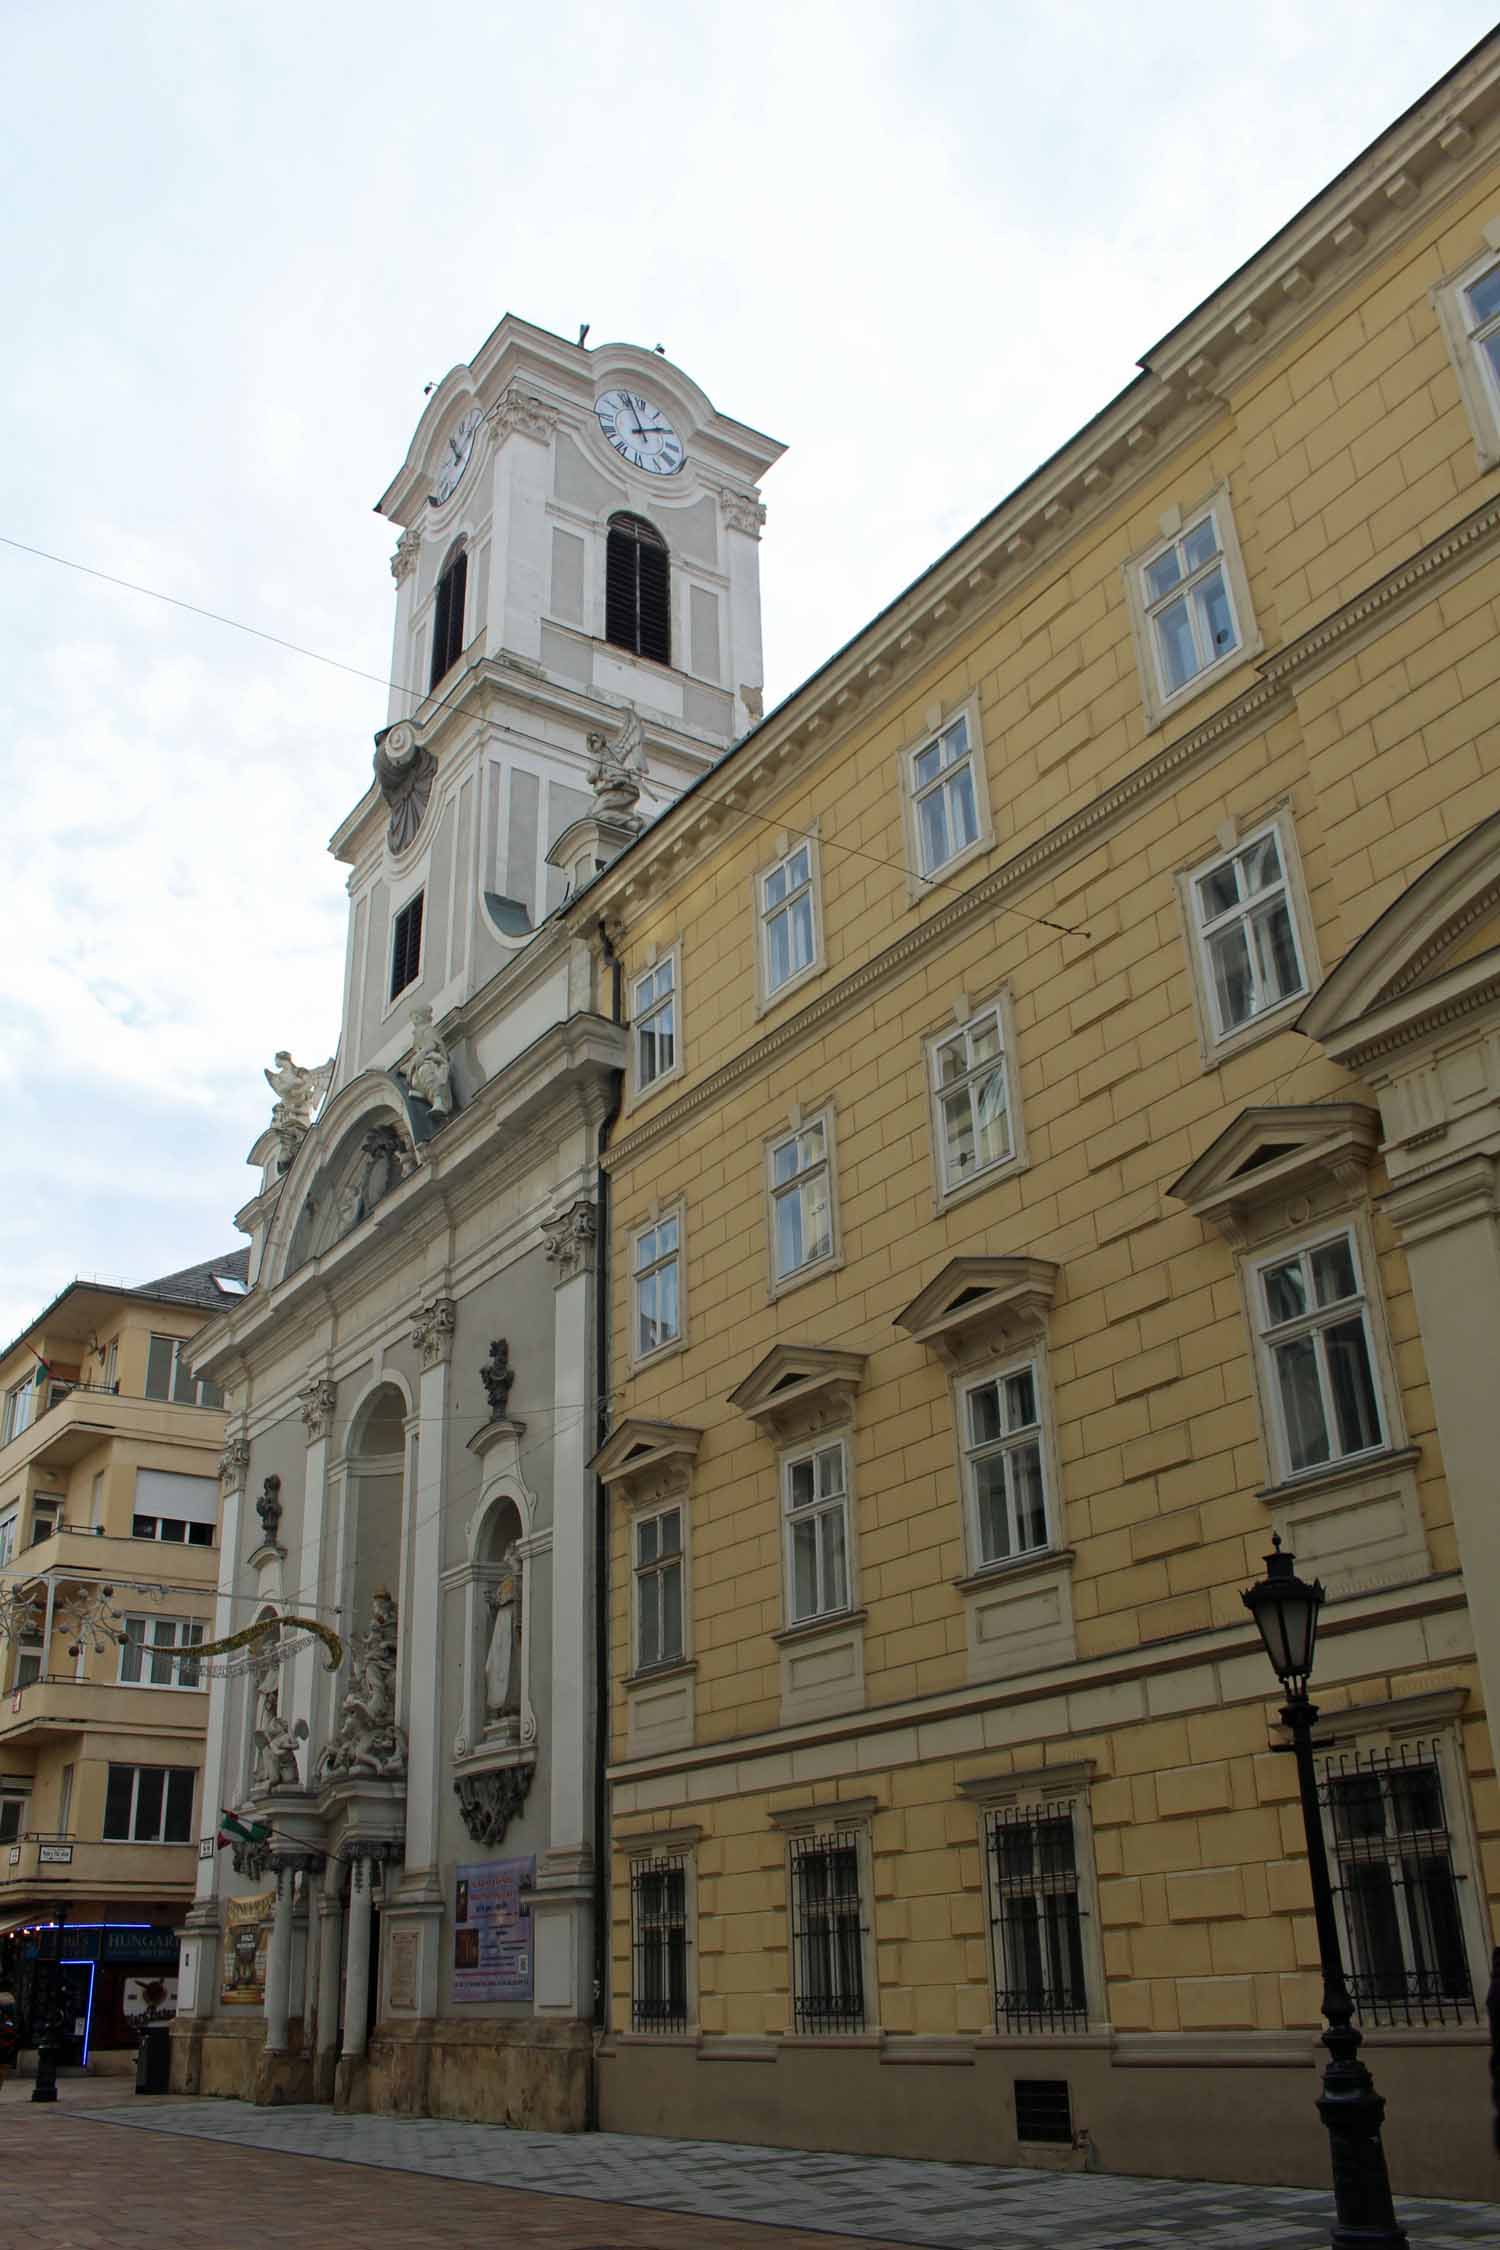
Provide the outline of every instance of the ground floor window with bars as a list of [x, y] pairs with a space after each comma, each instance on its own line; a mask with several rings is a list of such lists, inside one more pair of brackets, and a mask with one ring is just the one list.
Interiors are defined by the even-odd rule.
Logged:
[[687, 1873], [685, 1860], [677, 1856], [635, 1861], [631, 1875], [633, 1976], [632, 1999], [632, 2028], [639, 2033], [685, 2031], [689, 2016], [687, 1972]]
[[997, 2029], [1003, 2032], [1086, 2029], [1088, 2020], [1075, 1814], [1071, 1804], [996, 1807], [987, 1816], [992, 1945]]
[[1436, 1743], [1428, 1741], [1334, 1755], [1321, 1763], [1320, 1788], [1351, 1995], [1359, 2015], [1372, 2024], [1411, 2024], [1476, 2019], [1477, 2011]]
[[791, 1902], [794, 2028], [798, 2033], [814, 2035], [865, 2029], [864, 1930], [859, 1838], [850, 1831], [793, 1837], [790, 1844]]

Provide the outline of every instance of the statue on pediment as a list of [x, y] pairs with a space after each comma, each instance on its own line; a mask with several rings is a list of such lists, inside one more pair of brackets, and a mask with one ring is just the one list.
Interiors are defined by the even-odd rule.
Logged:
[[279, 1713], [279, 1690], [274, 1684], [262, 1691], [254, 1736], [256, 1754], [253, 1775], [256, 1790], [300, 1786], [298, 1747], [308, 1736], [307, 1720], [299, 1718], [291, 1729]]
[[396, 1603], [384, 1588], [373, 1595], [370, 1626], [354, 1645], [351, 1680], [341, 1703], [334, 1733], [317, 1761], [315, 1779], [322, 1781], [358, 1775], [397, 1780], [405, 1777], [408, 1753], [407, 1735], [396, 1722], [397, 1618]]
[[421, 1004], [411, 1010], [413, 1049], [405, 1071], [409, 1093], [426, 1104], [436, 1118], [445, 1119], [453, 1110], [451, 1061], [445, 1041], [434, 1025], [431, 1005]]

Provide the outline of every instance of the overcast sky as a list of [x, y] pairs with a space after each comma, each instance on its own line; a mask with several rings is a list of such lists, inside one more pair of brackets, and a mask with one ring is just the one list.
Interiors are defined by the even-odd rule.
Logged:
[[662, 344], [722, 409], [784, 440], [762, 553], [769, 700], [784, 694], [1129, 379], [1138, 356], [1488, 30], [1489, 9], [1452, 0], [1325, 0], [1318, 8], [889, 0], [549, 6], [192, 0], [11, 0], [0, 15], [9, 95], [1, 160], [5, 431], [0, 533], [209, 607], [376, 676], [365, 680], [0, 545], [0, 675], [8, 691], [0, 1054], [5, 1120], [0, 1339], [11, 1335], [75, 1272], [138, 1280], [238, 1245], [231, 1216], [255, 1184], [243, 1158], [270, 1110], [261, 1070], [281, 1044], [316, 1063], [337, 1039], [345, 896], [326, 838], [367, 785], [393, 611], [392, 531], [370, 508], [403, 456], [428, 383], [471, 355], [506, 309], [565, 334]]

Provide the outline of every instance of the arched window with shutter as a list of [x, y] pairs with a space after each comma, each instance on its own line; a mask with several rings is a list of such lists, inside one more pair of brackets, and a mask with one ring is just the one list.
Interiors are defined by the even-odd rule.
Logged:
[[450, 555], [438, 580], [434, 599], [432, 653], [429, 686], [434, 688], [457, 659], [464, 645], [464, 636], [467, 559], [466, 549], [460, 544]]
[[670, 584], [669, 549], [659, 533], [647, 520], [623, 512], [609, 519], [606, 562], [606, 641], [666, 665], [671, 663]]

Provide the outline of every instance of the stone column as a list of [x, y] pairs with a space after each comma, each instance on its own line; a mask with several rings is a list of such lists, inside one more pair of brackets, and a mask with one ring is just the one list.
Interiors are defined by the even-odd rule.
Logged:
[[347, 2062], [363, 2060], [367, 2047], [367, 2024], [369, 2000], [369, 1956], [372, 1919], [372, 1887], [375, 1871], [373, 1862], [361, 1853], [352, 1856], [349, 1928], [344, 1995], [344, 2034], [340, 2059]]
[[314, 2062], [314, 2100], [331, 2100], [338, 2051], [340, 1954], [343, 1918], [342, 1887], [342, 1863], [332, 1859], [326, 1864], [319, 1899], [318, 1960], [318, 1994]]
[[[199, 2089], [202, 2026], [217, 2010], [220, 1975], [221, 1911], [218, 1896], [221, 1856], [216, 1850], [196, 1861], [194, 1900], [185, 1917], [182, 1939], [180, 2032], [174, 2033], [173, 2090], [196, 2093]], [[211, 1638], [223, 1638], [236, 1626], [236, 1606], [232, 1599], [239, 1559], [241, 1518], [250, 1462], [250, 1444], [242, 1433], [228, 1438], [221, 1459], [220, 1565]], [[225, 1770], [229, 1700], [234, 1677], [210, 1676], [203, 1761], [202, 1825], [209, 1834], [216, 1832], [219, 1808], [232, 1800]]]
[[[324, 1597], [323, 1570], [328, 1512], [328, 1460], [338, 1387], [325, 1372], [310, 1379], [298, 1392], [307, 1440], [300, 1550], [292, 1583], [299, 1591], [294, 1607], [306, 1606], [312, 1616], [327, 1615], [318, 1608]], [[309, 1636], [310, 1645], [296, 1652], [290, 1667], [290, 1707], [282, 1713], [293, 1728], [299, 1718], [309, 1727], [308, 1772], [323, 1738], [320, 1683], [326, 1671], [322, 1646]]]
[[267, 1958], [265, 1998], [266, 2035], [265, 2048], [268, 2053], [283, 2053], [288, 2047], [290, 2004], [292, 1929], [295, 1885], [294, 1863], [283, 1859], [275, 1862], [275, 1902]]
[[548, 1844], [538, 1864], [534, 1913], [536, 1959], [535, 2004], [538, 2015], [587, 2016], [591, 2002], [592, 1850], [595, 1664], [592, 1481], [587, 1464], [594, 1448], [594, 1297], [596, 1206], [581, 1197], [546, 1224], [546, 1255], [555, 1267], [554, 1390], [557, 1399], [580, 1402], [581, 1412], [556, 1417], [552, 1467], [552, 1630]]

